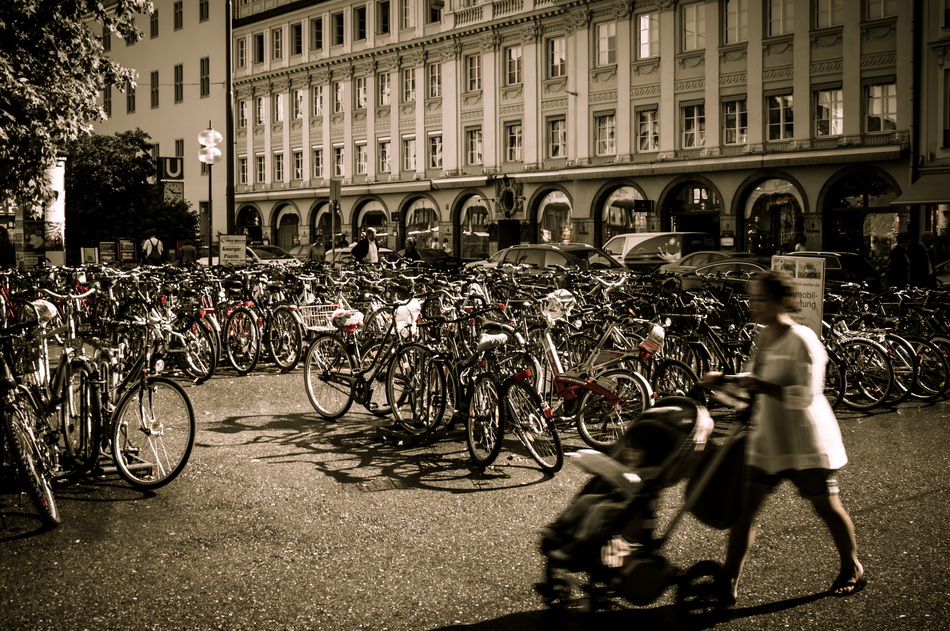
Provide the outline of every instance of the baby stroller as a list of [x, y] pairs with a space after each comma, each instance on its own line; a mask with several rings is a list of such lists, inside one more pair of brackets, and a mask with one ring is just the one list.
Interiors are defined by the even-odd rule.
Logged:
[[[717, 615], [728, 606], [729, 582], [720, 564], [710, 560], [700, 561], [684, 571], [673, 566], [661, 553], [661, 549], [686, 514], [691, 513], [707, 525], [720, 529], [731, 527], [741, 511], [741, 487], [744, 468], [744, 431], [748, 423], [748, 413], [739, 413], [719, 447], [709, 440], [714, 424], [706, 407], [697, 401], [698, 390], [688, 397], [672, 396], [659, 399], [626, 432], [645, 425], [668, 434], [670, 448], [662, 461], [640, 480], [635, 492], [624, 498], [622, 472], [631, 470], [623, 466], [616, 447], [612, 455], [588, 453], [584, 468], [595, 474], [575, 497], [565, 514], [591, 494], [613, 493], [621, 498], [620, 507], [604, 524], [601, 535], [580, 548], [582, 553], [565, 557], [557, 551], [576, 547], [576, 542], [564, 546], [556, 522], [542, 531], [541, 551], [545, 558], [544, 577], [535, 587], [551, 606], [567, 606], [575, 603], [577, 590], [585, 594], [586, 610], [595, 611], [601, 600], [620, 598], [636, 606], [648, 605], [656, 601], [669, 587], [677, 586], [676, 603], [682, 612], [696, 616]], [[657, 500], [662, 491], [685, 479], [687, 483], [684, 505], [672, 518], [664, 532], [657, 533], [652, 521]], [[748, 398], [734, 398], [737, 392], [727, 400], [734, 408], [748, 407]]]

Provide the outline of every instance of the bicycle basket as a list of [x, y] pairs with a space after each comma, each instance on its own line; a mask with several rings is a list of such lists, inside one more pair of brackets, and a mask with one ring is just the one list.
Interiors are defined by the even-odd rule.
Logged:
[[2, 345], [3, 353], [13, 375], [19, 379], [28, 376], [34, 375], [38, 377], [40, 367], [41, 349], [38, 341], [25, 336], [5, 340]]
[[335, 328], [331, 320], [334, 314], [340, 310], [340, 305], [335, 303], [325, 304], [302, 305], [296, 310], [303, 320], [305, 328], [309, 330], [322, 331], [331, 331]]

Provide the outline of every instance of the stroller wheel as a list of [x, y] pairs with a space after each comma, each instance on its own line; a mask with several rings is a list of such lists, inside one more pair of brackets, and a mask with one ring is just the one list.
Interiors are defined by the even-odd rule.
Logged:
[[729, 607], [729, 580], [725, 573], [724, 568], [718, 562], [710, 560], [704, 560], [690, 567], [679, 579], [676, 600], [676, 604], [680, 612], [690, 617], [702, 618], [719, 616]]

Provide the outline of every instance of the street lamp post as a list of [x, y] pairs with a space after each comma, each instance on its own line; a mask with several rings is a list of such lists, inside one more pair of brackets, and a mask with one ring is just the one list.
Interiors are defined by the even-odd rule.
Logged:
[[208, 165], [208, 265], [211, 266], [212, 262], [213, 230], [212, 182], [212, 173], [213, 165], [222, 159], [222, 151], [217, 147], [223, 140], [222, 134], [213, 129], [210, 120], [208, 128], [198, 134], [198, 141], [201, 147], [198, 153], [199, 161]]

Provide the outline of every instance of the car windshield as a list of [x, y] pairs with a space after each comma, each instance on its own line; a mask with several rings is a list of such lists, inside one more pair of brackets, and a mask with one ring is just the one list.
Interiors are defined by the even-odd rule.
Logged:
[[624, 268], [621, 265], [604, 252], [596, 249], [582, 249], [578, 250], [561, 251], [573, 264], [575, 264], [583, 269], [605, 269]]
[[256, 246], [251, 249], [258, 255], [258, 257], [263, 260], [274, 259], [282, 259], [291, 258], [291, 255], [279, 247], [273, 246]]

